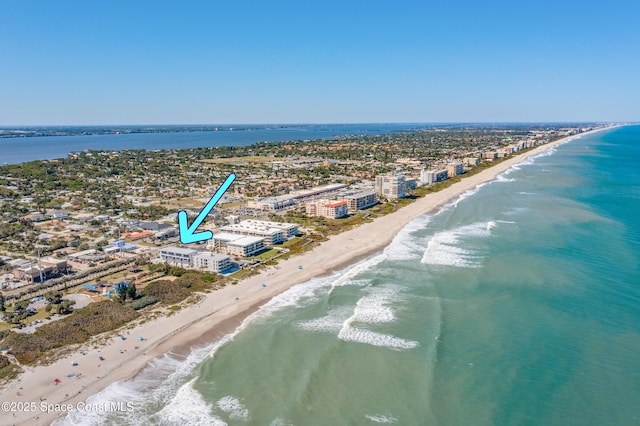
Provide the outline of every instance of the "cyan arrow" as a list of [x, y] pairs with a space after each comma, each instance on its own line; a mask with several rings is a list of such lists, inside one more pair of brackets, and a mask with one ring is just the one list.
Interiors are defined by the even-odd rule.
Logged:
[[205, 241], [210, 239], [214, 236], [211, 231], [206, 231], [195, 233], [196, 230], [231, 185], [235, 179], [235, 174], [231, 173], [200, 212], [190, 227], [187, 226], [187, 215], [186, 211], [178, 211], [178, 219], [180, 239], [181, 243], [186, 244], [193, 243], [199, 241]]

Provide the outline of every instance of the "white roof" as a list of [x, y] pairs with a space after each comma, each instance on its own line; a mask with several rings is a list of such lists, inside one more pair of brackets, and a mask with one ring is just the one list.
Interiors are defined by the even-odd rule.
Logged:
[[224, 232], [219, 232], [221, 233], [214, 233], [213, 235], [213, 239], [216, 240], [228, 242], [230, 241], [234, 241], [244, 237], [243, 235]]
[[180, 254], [187, 255], [191, 255], [196, 252], [196, 250], [177, 247], [175, 246], [167, 246], [160, 249], [163, 251]]
[[231, 243], [232, 245], [241, 246], [246, 246], [254, 244], [258, 242], [264, 242], [264, 239], [260, 237], [248, 236], [243, 236], [243, 237], [239, 239], [232, 242]]

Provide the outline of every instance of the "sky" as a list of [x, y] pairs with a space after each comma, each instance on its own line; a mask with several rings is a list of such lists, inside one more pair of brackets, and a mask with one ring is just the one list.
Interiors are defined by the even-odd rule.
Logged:
[[316, 123], [422, 122], [640, 121], [640, 4], [637, 0], [579, 1], [520, 0], [325, 1], [128, 1], [2, 0], [0, 4], [0, 126], [35, 125]]

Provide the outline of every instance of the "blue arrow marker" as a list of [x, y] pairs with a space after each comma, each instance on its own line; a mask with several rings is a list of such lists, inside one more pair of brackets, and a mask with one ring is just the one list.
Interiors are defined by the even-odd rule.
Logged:
[[205, 241], [211, 239], [214, 234], [210, 231], [206, 231], [195, 233], [196, 230], [231, 185], [235, 179], [235, 174], [231, 173], [200, 212], [190, 227], [187, 226], [187, 215], [186, 211], [178, 211], [178, 219], [180, 238], [181, 243], [186, 244], [192, 243], [200, 241]]

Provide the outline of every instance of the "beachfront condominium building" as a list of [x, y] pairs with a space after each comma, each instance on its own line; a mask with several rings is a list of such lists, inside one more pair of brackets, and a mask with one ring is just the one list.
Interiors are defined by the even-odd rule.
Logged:
[[420, 176], [420, 180], [423, 185], [428, 185], [448, 179], [449, 173], [447, 169], [437, 170], [426, 170], [422, 169]]
[[248, 201], [247, 207], [267, 211], [280, 211], [289, 207], [295, 206], [298, 202], [315, 197], [323, 196], [327, 197], [336, 192], [347, 187], [347, 184], [329, 184], [312, 188], [295, 191], [285, 195], [271, 197], [257, 198], [256, 200]]
[[191, 267], [192, 263], [192, 257], [198, 253], [198, 251], [191, 249], [187, 249], [174, 246], [168, 246], [160, 249], [160, 259], [164, 262], [168, 263], [175, 266], [179, 266], [185, 268]]
[[233, 224], [222, 227], [220, 231], [249, 236], [256, 236], [264, 238], [265, 245], [270, 245], [277, 244], [295, 236], [298, 234], [298, 224], [282, 222], [275, 222], [249, 219]]
[[264, 238], [224, 232], [213, 235], [212, 241], [213, 245], [215, 249], [233, 256], [247, 257], [252, 256], [264, 249]]
[[392, 200], [405, 197], [406, 191], [405, 176], [400, 174], [388, 174], [384, 175], [380, 175], [376, 176], [375, 190], [377, 195]]
[[464, 172], [464, 164], [461, 162], [452, 162], [454, 163], [450, 163], [447, 170], [448, 170], [448, 177], [452, 177], [463, 174]]
[[347, 202], [349, 212], [356, 212], [354, 211], [365, 209], [377, 204], [377, 197], [374, 190], [365, 190], [357, 193], [347, 195], [343, 196], [343, 200]]
[[283, 229], [283, 227], [278, 227], [267, 221], [246, 220], [236, 224], [232, 224], [219, 228], [222, 232], [247, 236], [259, 237], [263, 239], [265, 245], [272, 245], [280, 243], [286, 240], [285, 235], [288, 235], [288, 229]]
[[493, 160], [498, 158], [498, 153], [495, 151], [488, 151], [483, 153], [483, 158], [487, 159], [488, 160]]
[[275, 196], [273, 197], [266, 197], [258, 198], [255, 200], [251, 200], [247, 202], [247, 207], [249, 208], [266, 211], [280, 211], [296, 204], [295, 199], [291, 196]]
[[215, 253], [208, 251], [202, 251], [192, 257], [193, 267], [199, 270], [209, 272], [220, 273], [230, 268], [231, 266], [231, 259], [229, 255]]
[[475, 157], [468, 157], [463, 159], [463, 164], [467, 166], [478, 166], [479, 164], [479, 158]]
[[196, 269], [209, 272], [219, 273], [231, 267], [231, 260], [230, 256], [206, 251], [202, 251], [182, 248], [174, 246], [168, 246], [160, 249], [160, 260], [174, 266], [178, 266], [189, 269]]
[[277, 222], [258, 220], [250, 219], [239, 222], [242, 224], [246, 224], [246, 226], [262, 226], [262, 227], [279, 229], [283, 231], [283, 236], [288, 239], [298, 235], [298, 224], [282, 222]]
[[337, 201], [320, 200], [316, 201], [310, 202], [305, 205], [307, 216], [317, 216], [335, 219], [348, 216], [348, 206], [347, 201]]

